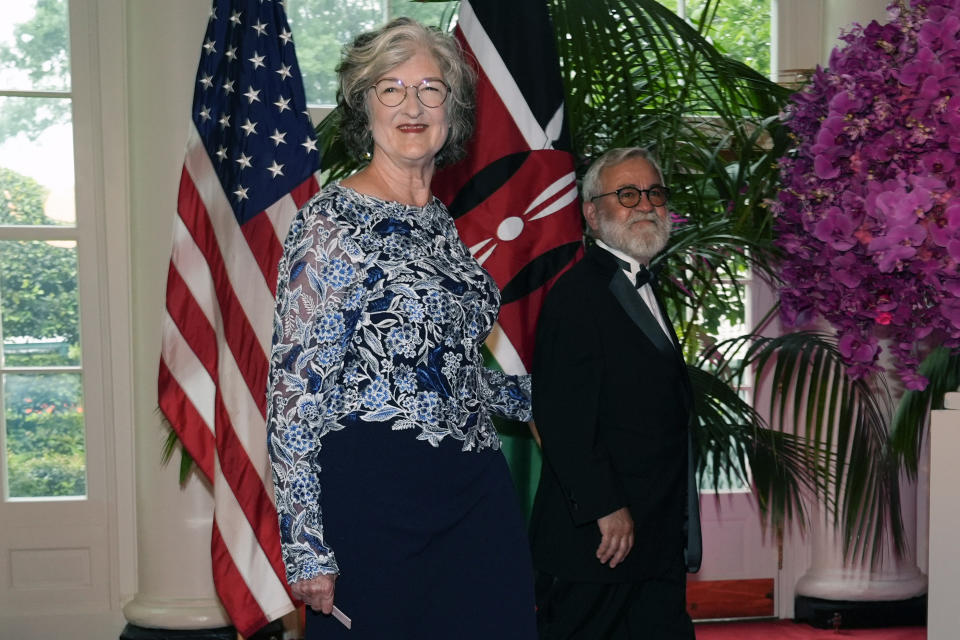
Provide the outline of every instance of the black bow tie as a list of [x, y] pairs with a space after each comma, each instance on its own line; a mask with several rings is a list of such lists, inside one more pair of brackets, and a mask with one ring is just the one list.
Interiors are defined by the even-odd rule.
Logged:
[[635, 275], [635, 287], [639, 289], [648, 283], [652, 284], [656, 282], [656, 272], [647, 268], [645, 265], [640, 265], [638, 270]]

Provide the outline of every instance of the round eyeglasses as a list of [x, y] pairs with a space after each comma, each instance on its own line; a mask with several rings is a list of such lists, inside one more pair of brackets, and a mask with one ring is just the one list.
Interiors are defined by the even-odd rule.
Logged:
[[405, 100], [408, 88], [414, 88], [418, 99], [423, 106], [430, 108], [440, 107], [445, 101], [451, 89], [440, 79], [425, 79], [414, 85], [405, 85], [401, 80], [388, 78], [377, 81], [372, 87], [378, 100], [387, 107], [397, 107]]
[[618, 200], [621, 205], [627, 208], [631, 208], [638, 205], [644, 193], [646, 193], [649, 203], [655, 207], [664, 206], [667, 202], [669, 195], [669, 189], [661, 185], [654, 185], [647, 189], [642, 189], [632, 186], [624, 186], [619, 189], [592, 197], [591, 201], [610, 195], [616, 195]]

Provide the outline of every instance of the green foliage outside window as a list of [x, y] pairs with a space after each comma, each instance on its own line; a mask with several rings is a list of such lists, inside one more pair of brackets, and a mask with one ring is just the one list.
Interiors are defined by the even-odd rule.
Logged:
[[19, 375], [5, 375], [4, 386], [8, 482], [9, 496], [16, 498], [55, 496], [82, 496], [86, 494], [84, 410], [78, 399], [82, 398], [81, 376], [75, 374], [41, 374]]
[[[706, 0], [685, 0], [686, 18], [696, 26], [708, 25], [705, 35], [712, 44], [720, 51], [764, 74], [769, 74], [771, 70], [771, 35], [770, 0], [711, 0], [708, 7]], [[662, 0], [661, 4], [674, 11], [678, 11], [678, 0]], [[709, 11], [708, 15], [704, 15], [705, 6]]]
[[359, 0], [291, 0], [287, 5], [288, 17], [294, 36], [298, 61], [304, 81], [308, 102], [313, 105], [334, 105], [337, 87], [334, 68], [339, 59], [342, 46], [351, 41], [357, 34], [381, 26], [386, 20], [400, 16], [407, 16], [418, 20], [428, 25], [446, 28], [455, 14], [459, 2], [413, 2], [409, 0], [390, 0], [386, 2], [374, 2]]
[[[33, 373], [7, 373], [3, 375], [4, 423], [6, 432], [7, 492], [13, 498], [81, 496], [86, 494], [85, 438], [81, 376], [74, 373], [37, 372]], [[74, 244], [5, 240], [0, 242], [0, 314], [3, 330], [4, 363], [6, 367], [42, 367], [80, 364], [76, 250]], [[45, 190], [36, 180], [0, 167], [0, 224], [29, 225], [47, 225], [55, 223], [43, 213]]]
[[[11, 337], [50, 338], [63, 338], [71, 347], [79, 344], [79, 328], [77, 286], [77, 263], [75, 246], [36, 241], [0, 241], [0, 311], [5, 342]], [[33, 225], [56, 224], [46, 216], [43, 209], [45, 190], [37, 181], [0, 166], [0, 224]], [[17, 355], [9, 353], [6, 362], [6, 366], [40, 366], [47, 363], [34, 360], [24, 361], [10, 361]], [[74, 356], [66, 361], [60, 360], [56, 364], [78, 364], [75, 348]]]

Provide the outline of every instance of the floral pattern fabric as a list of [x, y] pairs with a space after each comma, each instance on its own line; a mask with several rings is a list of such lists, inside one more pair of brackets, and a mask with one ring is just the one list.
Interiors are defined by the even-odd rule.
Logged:
[[411, 436], [435, 447], [447, 437], [459, 441], [463, 452], [499, 449], [500, 442], [489, 413], [524, 421], [530, 419], [530, 382], [528, 376], [511, 376], [483, 367], [480, 349], [497, 316], [500, 296], [495, 283], [465, 248], [445, 207], [436, 199], [421, 208], [381, 200], [332, 184], [301, 209], [290, 228], [279, 267], [276, 309], [268, 386], [268, 449], [271, 455], [284, 561], [289, 583], [339, 571], [333, 550], [324, 542], [321, 502], [322, 472], [315, 460], [325, 434], [343, 429], [385, 428], [410, 431]]

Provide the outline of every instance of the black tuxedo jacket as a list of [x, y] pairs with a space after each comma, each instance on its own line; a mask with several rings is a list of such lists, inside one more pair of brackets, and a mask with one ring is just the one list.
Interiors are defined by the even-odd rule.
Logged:
[[[565, 273], [548, 293], [538, 323], [533, 372], [533, 413], [542, 439], [544, 462], [531, 518], [530, 534], [535, 568], [566, 580], [590, 582], [626, 582], [661, 575], [685, 560], [689, 571], [698, 570], [701, 556], [699, 510], [691, 449], [692, 391], [675, 334], [666, 335], [612, 254], [593, 245], [582, 260]], [[595, 559], [600, 536], [596, 520], [624, 506], [629, 507], [636, 528], [634, 546], [623, 563], [612, 569]]]

